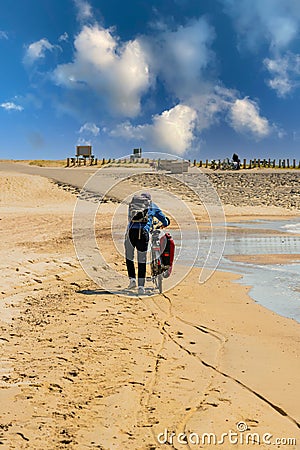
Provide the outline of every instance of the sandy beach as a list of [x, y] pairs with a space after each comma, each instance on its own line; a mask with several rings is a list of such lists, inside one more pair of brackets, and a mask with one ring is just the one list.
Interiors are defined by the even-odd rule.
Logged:
[[[208, 449], [287, 448], [300, 449], [299, 380], [300, 363], [299, 358], [300, 325], [296, 321], [278, 315], [254, 302], [249, 295], [249, 287], [235, 283], [239, 275], [216, 271], [205, 284], [198, 284], [200, 268], [194, 267], [182, 282], [164, 294], [148, 297], [114, 295], [102, 289], [87, 276], [77, 259], [72, 240], [72, 216], [78, 193], [85, 180], [74, 177], [80, 172], [65, 169], [66, 179], [59, 182], [56, 168], [38, 172], [20, 164], [17, 171], [0, 164], [0, 252], [2, 273], [0, 294], [1, 334], [0, 446], [4, 449], [52, 450], [57, 449], [114, 449], [203, 448]], [[290, 171], [289, 180], [278, 193], [268, 194], [276, 173], [267, 176], [266, 189], [256, 202], [245, 194], [241, 199], [236, 191], [230, 196], [225, 180], [213, 174], [228, 222], [240, 222], [254, 218], [279, 220], [299, 216], [298, 172]], [[127, 196], [125, 183], [122, 188], [118, 187], [100, 212], [102, 229], [98, 236], [117, 271], [126, 275], [125, 264], [113, 247], [110, 239], [110, 221], [120, 198]], [[207, 220], [203, 207], [195, 202], [192, 194], [175, 187], [176, 195], [186, 195], [185, 200], [193, 212], [201, 229]], [[279, 257], [272, 255], [272, 263], [294, 262], [298, 257], [287, 254]], [[140, 182], [140, 186], [149, 186], [146, 175]], [[239, 260], [251, 261], [251, 257], [240, 255]], [[243, 172], [241, 184], [248, 175]], [[284, 201], [284, 195], [291, 199], [289, 203]], [[262, 254], [259, 263], [266, 263]], [[255, 184], [252, 179], [249, 189]]]

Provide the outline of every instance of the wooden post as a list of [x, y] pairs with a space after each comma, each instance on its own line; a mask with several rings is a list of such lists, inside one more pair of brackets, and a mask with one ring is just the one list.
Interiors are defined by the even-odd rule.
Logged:
[[98, 160], [99, 159], [95, 158], [94, 163], [96, 166], [98, 164]]
[[276, 166], [276, 159], [274, 159], [273, 162], [273, 168], [277, 167]]
[[269, 157], [268, 162], [268, 166], [270, 169], [271, 165], [271, 160]]
[[255, 169], [256, 165], [256, 158], [254, 158], [253, 162], [253, 166]]
[[293, 159], [293, 169], [297, 168], [296, 167], [296, 161], [297, 160]]
[[208, 160], [206, 159], [205, 167], [208, 168]]
[[105, 158], [103, 158], [102, 161], [102, 165], [106, 164], [105, 163]]
[[246, 159], [244, 159], [243, 162], [243, 169], [246, 169]]
[[285, 163], [285, 159], [283, 159], [282, 164], [282, 168], [285, 168], [286, 164]]
[[67, 167], [69, 167], [70, 163], [70, 159], [68, 157], [67, 159]]
[[281, 159], [279, 159], [278, 167], [281, 168]]
[[287, 159], [287, 168], [291, 167], [290, 166], [290, 161], [291, 160]]
[[258, 168], [260, 168], [261, 162], [259, 158], [258, 161]]
[[200, 160], [199, 163], [199, 167], [202, 167], [202, 160]]
[[253, 168], [252, 167], [252, 161], [250, 158], [249, 165], [249, 169]]
[[194, 159], [194, 161], [193, 165], [196, 166], [196, 159]]
[[221, 161], [219, 158], [218, 163], [218, 169], [222, 168], [221, 167]]

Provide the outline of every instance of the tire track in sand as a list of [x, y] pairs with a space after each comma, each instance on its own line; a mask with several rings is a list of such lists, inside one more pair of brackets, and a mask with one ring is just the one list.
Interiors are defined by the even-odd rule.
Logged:
[[[159, 374], [159, 369], [161, 358], [165, 359], [161, 354], [167, 339], [177, 344], [170, 336], [169, 332], [166, 332], [166, 327], [173, 326], [168, 323], [172, 320], [176, 323], [180, 323], [194, 328], [199, 332], [209, 335], [214, 339], [216, 339], [219, 347], [216, 354], [216, 359], [219, 353], [227, 341], [227, 338], [217, 331], [202, 325], [196, 325], [177, 316], [173, 311], [173, 306], [170, 298], [164, 294], [158, 300], [152, 297], [148, 303], [142, 296], [141, 298], [146, 307], [150, 310], [154, 318], [158, 324], [159, 330], [162, 335], [161, 345], [156, 353], [156, 358], [155, 367], [151, 379], [146, 387], [147, 391], [146, 395], [141, 395], [141, 405], [144, 410], [144, 414], [147, 414], [146, 410], [151, 412], [150, 401], [155, 394], [155, 387]], [[184, 414], [176, 428], [180, 432], [184, 431], [186, 423], [193, 414], [200, 408], [198, 406], [189, 409], [188, 413]], [[201, 402], [197, 401], [197, 405], [204, 403], [208, 391], [212, 388], [213, 380], [210, 379], [201, 396]], [[167, 308], [162, 308], [160, 301], [162, 297], [167, 301]], [[151, 430], [154, 439], [157, 441], [157, 437], [153, 428]], [[171, 448], [177, 449], [171, 444], [169, 444]], [[190, 448], [188, 442], [186, 447]], [[163, 313], [164, 318], [160, 317]]]
[[[193, 352], [187, 348], [175, 339], [167, 329], [163, 326], [163, 330], [167, 335], [180, 349], [184, 351], [192, 357], [196, 358], [202, 365], [210, 369], [214, 372], [236, 383], [240, 387], [252, 394], [272, 408], [275, 411], [283, 417], [287, 418], [289, 420], [300, 429], [300, 424], [295, 418], [290, 415], [282, 408], [274, 403], [263, 395], [241, 381], [237, 378], [219, 369], [217, 365], [214, 365], [208, 362], [201, 358], [197, 353]], [[202, 332], [208, 332], [208, 328], [201, 326], [200, 327], [195, 325], [190, 322], [185, 321], [180, 318], [176, 317], [180, 321], [189, 325]], [[226, 343], [226, 339], [223, 343], [221, 348], [223, 348]], [[213, 333], [208, 333], [215, 337], [215, 329]], [[168, 298], [169, 302], [172, 301]]]
[[[159, 371], [160, 354], [167, 340], [172, 341], [178, 348], [214, 374], [215, 376], [219, 375], [223, 378], [230, 380], [240, 388], [248, 392], [273, 409], [277, 414], [293, 423], [298, 428], [300, 428], [299, 422], [286, 411], [259, 392], [246, 384], [234, 376], [221, 370], [219, 366], [221, 354], [228, 340], [226, 336], [221, 333], [217, 330], [207, 327], [202, 324], [195, 324], [180, 317], [173, 312], [172, 300], [164, 294], [158, 299], [154, 298], [147, 302], [143, 297], [142, 301], [152, 313], [158, 324], [160, 332], [165, 336], [157, 353], [156, 358], [155, 370], [151, 382], [148, 386], [147, 397], [143, 404], [144, 408], [149, 409], [149, 405], [151, 398], [154, 393]], [[176, 336], [174, 329], [177, 324], [184, 325], [193, 329], [205, 336], [210, 337], [218, 342], [218, 348], [214, 356], [216, 361], [214, 363], [202, 357], [198, 353], [191, 350], [188, 345], [179, 341], [184, 336]], [[191, 407], [180, 419], [176, 427], [176, 431], [185, 433], [188, 422], [195, 413], [202, 409], [204, 405], [217, 406], [214, 404], [206, 403], [206, 396], [213, 392], [220, 392], [212, 386], [215, 378], [210, 380], [199, 399], [198, 397], [197, 406]], [[165, 309], [159, 302], [163, 297], [167, 302], [167, 306]], [[152, 429], [153, 438], [158, 439], [153, 429]], [[186, 448], [191, 448], [187, 441]], [[177, 448], [172, 445], [171, 448]]]

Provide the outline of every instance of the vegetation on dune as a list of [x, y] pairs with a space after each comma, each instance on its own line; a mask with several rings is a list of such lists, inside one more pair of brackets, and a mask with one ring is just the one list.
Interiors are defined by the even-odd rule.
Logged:
[[66, 161], [64, 160], [31, 160], [27, 163], [29, 163], [29, 165], [33, 165], [41, 167], [63, 167], [66, 165]]

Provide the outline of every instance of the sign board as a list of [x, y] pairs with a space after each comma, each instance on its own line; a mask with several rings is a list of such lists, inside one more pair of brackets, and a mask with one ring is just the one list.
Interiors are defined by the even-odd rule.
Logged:
[[133, 156], [139, 158], [140, 158], [142, 153], [142, 149], [140, 148], [137, 148], [133, 149]]
[[76, 146], [76, 155], [77, 157], [81, 156], [86, 157], [91, 157], [92, 151], [92, 146], [90, 145], [87, 145], [83, 146]]

